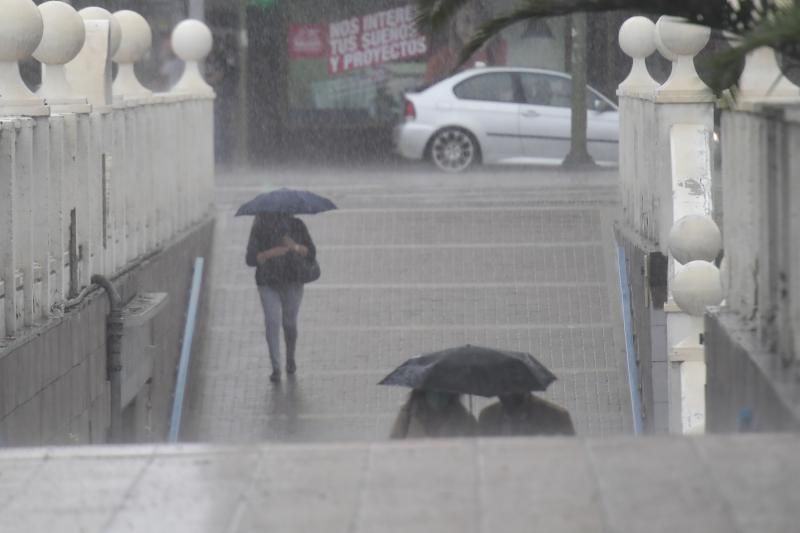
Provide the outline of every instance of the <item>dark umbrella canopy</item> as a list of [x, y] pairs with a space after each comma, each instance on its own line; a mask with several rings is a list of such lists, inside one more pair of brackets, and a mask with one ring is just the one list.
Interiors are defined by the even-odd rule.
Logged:
[[295, 215], [300, 214], [313, 214], [336, 209], [338, 208], [332, 201], [309, 191], [295, 190], [283, 188], [277, 190], [260, 194], [253, 199], [239, 207], [235, 216], [254, 215], [261, 213], [282, 213]]
[[531, 391], [544, 391], [557, 377], [531, 355], [526, 353], [501, 350], [470, 345], [460, 347], [448, 349], [411, 358], [383, 379], [379, 384], [404, 386], [416, 389], [445, 391], [460, 394], [470, 394], [488, 397], [511, 393], [523, 393]]

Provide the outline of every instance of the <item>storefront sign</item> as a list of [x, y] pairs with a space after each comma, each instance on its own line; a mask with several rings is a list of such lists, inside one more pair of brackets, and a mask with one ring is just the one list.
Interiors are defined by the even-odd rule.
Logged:
[[290, 58], [295, 59], [324, 58], [327, 54], [327, 25], [321, 24], [290, 25], [288, 40], [288, 52]]
[[417, 12], [414, 4], [403, 7], [391, 9], [348, 19], [332, 22], [328, 28], [328, 70], [330, 74], [337, 74], [356, 69], [375, 66], [385, 63], [404, 60], [426, 54], [428, 50], [427, 38], [418, 33], [414, 22]]

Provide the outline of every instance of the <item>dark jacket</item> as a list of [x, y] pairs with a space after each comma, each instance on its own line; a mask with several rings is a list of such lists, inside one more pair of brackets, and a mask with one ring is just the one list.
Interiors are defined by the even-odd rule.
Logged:
[[501, 403], [497, 402], [488, 406], [481, 411], [478, 421], [480, 434], [484, 436], [545, 435], [574, 435], [575, 431], [568, 411], [559, 406], [533, 395], [527, 395], [524, 404], [517, 413], [509, 414]]
[[298, 281], [296, 270], [298, 262], [303, 258], [293, 252], [267, 260], [263, 265], [258, 265], [256, 258], [258, 253], [283, 244], [283, 238], [288, 235], [295, 242], [308, 248], [307, 258], [312, 260], [316, 258], [316, 249], [305, 224], [300, 219], [293, 217], [265, 217], [257, 216], [252, 227], [246, 254], [246, 262], [248, 266], [256, 267], [255, 279], [257, 285], [277, 285]]

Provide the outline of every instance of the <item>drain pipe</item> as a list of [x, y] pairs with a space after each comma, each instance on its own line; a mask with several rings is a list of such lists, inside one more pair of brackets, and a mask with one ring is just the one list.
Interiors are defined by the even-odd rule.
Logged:
[[96, 274], [91, 277], [91, 283], [100, 286], [105, 290], [109, 300], [110, 308], [106, 323], [107, 333], [107, 376], [110, 383], [110, 428], [109, 443], [119, 443], [122, 439], [121, 381], [121, 372], [122, 368], [121, 357], [121, 348], [123, 332], [122, 307], [122, 302], [118, 292], [106, 277]]

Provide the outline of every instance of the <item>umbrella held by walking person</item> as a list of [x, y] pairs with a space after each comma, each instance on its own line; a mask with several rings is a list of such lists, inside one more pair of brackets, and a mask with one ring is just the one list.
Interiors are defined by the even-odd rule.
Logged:
[[314, 243], [304, 222], [295, 216], [299, 214], [313, 214], [336, 209], [336, 205], [328, 199], [314, 193], [283, 188], [275, 191], [261, 194], [239, 207], [235, 216], [254, 215], [255, 219], [252, 226], [246, 253], [247, 266], [256, 267], [255, 279], [264, 312], [267, 343], [272, 366], [271, 382], [276, 383], [281, 382], [280, 330], [283, 329], [286, 352], [286, 373], [293, 376], [296, 371], [295, 351], [298, 335], [297, 320], [303, 295], [303, 286], [318, 279], [321, 274]]

